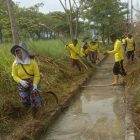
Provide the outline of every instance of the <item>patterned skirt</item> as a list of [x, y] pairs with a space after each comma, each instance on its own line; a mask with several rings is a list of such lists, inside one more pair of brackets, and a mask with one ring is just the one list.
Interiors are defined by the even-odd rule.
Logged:
[[41, 99], [40, 95], [38, 91], [33, 91], [33, 82], [32, 78], [28, 79], [23, 79], [26, 80], [29, 84], [30, 85], [26, 88], [25, 88], [20, 84], [18, 85], [19, 93], [21, 101], [25, 107], [30, 108], [28, 107], [32, 107], [36, 108], [41, 107]]

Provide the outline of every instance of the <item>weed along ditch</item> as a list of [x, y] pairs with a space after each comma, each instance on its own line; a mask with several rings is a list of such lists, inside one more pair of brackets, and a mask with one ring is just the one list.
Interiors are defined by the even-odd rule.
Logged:
[[[125, 124], [124, 117], [125, 119], [124, 96], [124, 87], [122, 86], [111, 86], [113, 75], [112, 74], [112, 66], [113, 64], [112, 57], [108, 57], [102, 64], [102, 65], [97, 67], [97, 72], [85, 86], [81, 87], [80, 93], [70, 102], [69, 107], [64, 110], [63, 111], [55, 120], [50, 126], [46, 132], [45, 136], [42, 137], [42, 140], [125, 140]], [[88, 85], [92, 85], [93, 86], [88, 86]]]

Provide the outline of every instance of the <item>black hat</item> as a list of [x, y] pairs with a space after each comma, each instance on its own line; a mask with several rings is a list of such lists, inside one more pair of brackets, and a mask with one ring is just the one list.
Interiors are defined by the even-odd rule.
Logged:
[[19, 45], [15, 45], [10, 49], [12, 50], [10, 50], [13, 55], [16, 55], [15, 52], [18, 48], [23, 50], [28, 54], [30, 53], [28, 52], [27, 47], [25, 43], [19, 43]]

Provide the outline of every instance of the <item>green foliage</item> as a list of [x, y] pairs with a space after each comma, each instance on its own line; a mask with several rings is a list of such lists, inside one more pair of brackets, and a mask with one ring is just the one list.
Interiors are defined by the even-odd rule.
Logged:
[[[77, 10], [78, 10], [80, 14], [78, 17], [84, 19], [82, 20], [88, 19], [88, 23], [84, 23], [83, 21], [79, 21], [78, 24], [79, 28], [78, 29], [78, 33], [81, 35], [85, 34], [89, 34], [90, 29], [98, 30], [97, 31], [98, 33], [102, 38], [104, 41], [108, 37], [111, 32], [116, 32], [120, 35], [125, 29], [126, 31], [126, 21], [125, 16], [127, 12], [128, 14], [127, 8], [127, 4], [123, 3], [118, 0], [87, 0], [89, 1], [83, 0], [76, 0], [77, 4], [79, 5], [85, 1], [86, 1], [86, 4], [80, 9], [76, 9], [76, 7], [73, 7], [72, 12], [73, 31], [75, 30]], [[70, 13], [69, 9], [66, 13], [62, 12], [53, 12], [46, 14], [41, 13], [39, 12], [39, 8], [43, 6], [43, 3], [39, 3], [37, 4], [32, 6], [28, 8], [19, 8], [19, 6], [14, 4], [14, 9], [16, 14], [17, 20], [16, 20], [19, 32], [20, 38], [20, 40], [39, 39], [54, 38], [65, 37], [69, 35], [69, 25], [67, 13]], [[10, 41], [11, 43], [12, 37], [11, 32], [6, 3], [7, 2], [3, 1], [0, 6], [0, 41]], [[89, 23], [93, 23], [92, 25]]]
[[[28, 8], [21, 8], [17, 5], [14, 4], [14, 10], [16, 14], [16, 19], [17, 27], [19, 32], [20, 40], [39, 39], [54, 38], [58, 38], [64, 36], [66, 36], [69, 32], [69, 28], [66, 15], [64, 12], [53, 12], [48, 14], [44, 14], [39, 12], [39, 8], [43, 6], [43, 3], [39, 3], [35, 5]], [[2, 3], [0, 6], [0, 41], [6, 42], [7, 41], [11, 42], [12, 38], [11, 28], [9, 20], [9, 17], [6, 4], [7, 3], [3, 2]]]
[[68, 33], [69, 29], [69, 26], [67, 21], [67, 17], [65, 13], [63, 12], [52, 12], [46, 15], [46, 22], [47, 20], [46, 25], [47, 25], [56, 31], [60, 32], [64, 31], [62, 32]]
[[6, 41], [11, 39], [11, 34], [10, 23], [9, 19], [8, 14], [5, 3], [1, 3], [0, 6], [0, 41], [1, 43], [3, 39], [4, 40]]
[[89, 23], [93, 23], [90, 27], [98, 31], [98, 34], [102, 36], [103, 42], [104, 40], [104, 39], [108, 37], [112, 32], [114, 32], [120, 35], [120, 34], [126, 30], [126, 23], [125, 14], [127, 13], [126, 4], [121, 2], [117, 0], [89, 0], [86, 6], [89, 7], [85, 11], [83, 15], [83, 17], [89, 20]]

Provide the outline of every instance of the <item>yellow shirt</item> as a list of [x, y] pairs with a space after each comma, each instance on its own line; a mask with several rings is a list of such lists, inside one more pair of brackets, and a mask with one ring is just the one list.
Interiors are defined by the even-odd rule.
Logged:
[[82, 47], [81, 48], [80, 53], [81, 57], [85, 57], [87, 55], [89, 50], [87, 49], [89, 48], [85, 49]]
[[73, 44], [68, 44], [70, 45], [66, 45], [65, 48], [70, 50], [70, 58], [74, 59], [78, 59], [79, 53], [79, 49], [78, 45], [74, 46]]
[[126, 51], [133, 51], [134, 49], [134, 42], [133, 38], [129, 39], [131, 38], [126, 38], [127, 48], [126, 46]]
[[24, 79], [28, 79], [32, 77], [34, 78], [33, 80], [33, 84], [38, 84], [40, 80], [40, 75], [37, 63], [36, 62], [34, 59], [30, 59], [30, 64], [24, 64], [24, 67], [29, 74], [30, 74], [35, 76], [31, 76], [26, 73], [22, 67], [21, 64], [16, 64], [15, 60], [12, 66], [12, 76], [14, 80], [18, 83], [20, 82], [20, 80]]
[[124, 59], [124, 53], [123, 46], [120, 40], [117, 39], [115, 43], [114, 44], [114, 50], [110, 51], [108, 51], [108, 54], [113, 54], [115, 59], [115, 63], [116, 62], [120, 61]]
[[99, 47], [100, 46], [96, 43], [97, 44], [90, 44], [89, 46], [89, 50], [92, 51], [98, 51]]
[[126, 45], [126, 39], [124, 37], [122, 40], [122, 44], [125, 45]]

